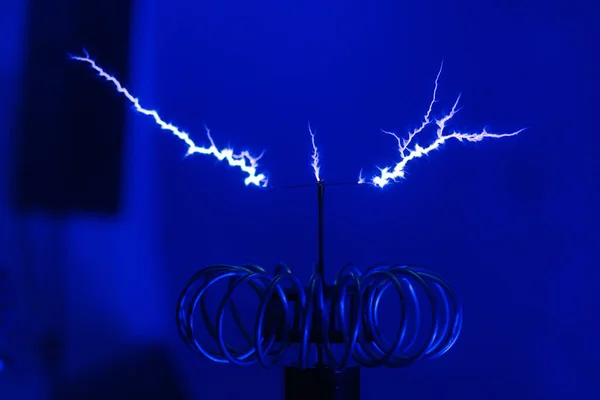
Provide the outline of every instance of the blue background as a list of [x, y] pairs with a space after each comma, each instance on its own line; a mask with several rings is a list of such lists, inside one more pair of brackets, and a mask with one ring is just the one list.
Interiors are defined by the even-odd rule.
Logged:
[[[464, 107], [451, 126], [461, 129], [506, 132], [527, 127], [519, 137], [468, 144], [450, 142], [431, 156], [409, 164], [407, 180], [380, 190], [369, 186], [328, 188], [326, 225], [326, 261], [330, 272], [348, 261], [364, 266], [381, 261], [414, 263], [434, 269], [448, 278], [463, 299], [465, 314], [464, 332], [454, 349], [443, 358], [403, 370], [364, 370], [362, 398], [563, 399], [597, 399], [600, 353], [598, 342], [599, 168], [597, 45], [593, 2], [506, 1], [238, 1], [146, 0], [135, 5], [130, 82], [123, 82], [150, 107], [206, 144], [203, 123], [209, 126], [218, 145], [266, 152], [261, 165], [276, 185], [311, 183], [309, 120], [316, 130], [325, 181], [353, 181], [362, 167], [367, 172], [396, 161], [396, 142], [380, 129], [402, 133], [418, 125], [427, 108], [440, 62], [445, 61], [434, 117], [449, 110], [459, 92]], [[241, 173], [205, 156], [185, 157], [185, 145], [143, 116], [130, 111], [122, 214], [114, 219], [82, 214], [59, 220], [46, 215], [13, 216], [6, 201], [9, 180], [11, 131], [23, 53], [23, 3], [9, 0], [0, 14], [3, 56], [0, 65], [0, 136], [1, 162], [0, 261], [18, 276], [19, 335], [14, 339], [24, 366], [11, 386], [20, 387], [20, 398], [43, 398], [48, 382], [26, 349], [44, 326], [57, 325], [67, 341], [64, 375], [75, 374], [135, 344], [160, 342], [168, 346], [183, 382], [194, 398], [279, 398], [281, 386], [281, 372], [214, 365], [194, 357], [179, 340], [173, 318], [175, 302], [188, 277], [199, 268], [216, 263], [255, 263], [269, 268], [283, 259], [304, 279], [310, 273], [316, 254], [316, 205], [314, 189], [267, 191], [244, 186]], [[22, 277], [24, 253], [40, 284], [37, 291]], [[49, 272], [56, 263], [63, 267], [60, 278]], [[103, 55], [87, 48], [102, 66]], [[82, 101], [95, 93], [82, 93]]]

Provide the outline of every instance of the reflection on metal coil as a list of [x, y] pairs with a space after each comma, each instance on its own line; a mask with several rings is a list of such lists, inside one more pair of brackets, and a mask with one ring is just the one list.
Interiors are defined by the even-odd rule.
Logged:
[[[462, 309], [456, 294], [446, 281], [432, 272], [422, 268], [402, 265], [376, 265], [362, 272], [350, 264], [339, 270], [332, 285], [327, 285], [317, 272], [311, 277], [308, 287], [304, 288], [286, 265], [278, 265], [272, 275], [260, 267], [251, 265], [239, 266], [217, 265], [203, 269], [192, 276], [179, 298], [177, 309], [177, 320], [181, 337], [194, 352], [215, 362], [242, 365], [260, 364], [266, 368], [289, 362], [289, 354], [292, 354], [291, 363], [302, 368], [312, 367], [311, 348], [323, 353], [324, 364], [341, 369], [353, 363], [367, 367], [404, 367], [419, 360], [435, 358], [444, 354], [453, 346], [460, 334], [462, 323]], [[244, 316], [232, 296], [247, 284], [258, 296], [259, 301], [252, 329], [243, 320]], [[224, 334], [226, 309], [230, 311], [242, 339], [240, 345], [227, 341]], [[209, 314], [207, 292], [216, 286], [220, 281], [225, 288], [219, 301], [215, 317]], [[202, 329], [215, 344], [210, 349], [200, 338]], [[395, 325], [391, 339], [384, 332], [388, 323]], [[391, 294], [396, 296], [397, 304], [381, 300]], [[388, 318], [390, 305], [395, 305], [392, 318]], [[381, 317], [381, 308], [385, 309], [386, 318]]]

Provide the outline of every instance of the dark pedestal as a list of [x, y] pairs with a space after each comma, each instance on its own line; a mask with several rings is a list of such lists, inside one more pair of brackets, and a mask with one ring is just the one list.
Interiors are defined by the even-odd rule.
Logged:
[[298, 368], [290, 367], [284, 368], [284, 400], [360, 400], [360, 371], [359, 367], [352, 367], [341, 370], [330, 368], [311, 368], [303, 370]]

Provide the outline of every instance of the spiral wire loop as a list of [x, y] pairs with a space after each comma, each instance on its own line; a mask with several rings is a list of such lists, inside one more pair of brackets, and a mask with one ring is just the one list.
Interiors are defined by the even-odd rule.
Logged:
[[[309, 352], [311, 346], [318, 346], [326, 354], [326, 366], [344, 368], [352, 362], [365, 367], [405, 367], [419, 360], [436, 358], [444, 354], [454, 345], [460, 334], [462, 326], [462, 308], [454, 291], [446, 281], [429, 270], [408, 265], [376, 265], [362, 272], [350, 264], [341, 268], [331, 286], [327, 286], [319, 273], [313, 274], [306, 289], [286, 265], [278, 265], [273, 276], [260, 267], [252, 265], [237, 266], [215, 265], [199, 271], [192, 276], [179, 298], [177, 308], [177, 321], [181, 338], [194, 352], [217, 363], [232, 363], [238, 365], [249, 365], [257, 363], [266, 368], [281, 364], [294, 343], [299, 343], [297, 365], [302, 368], [310, 367]], [[241, 315], [233, 300], [233, 294], [244, 284], [249, 285], [260, 299], [252, 333], [243, 325]], [[382, 334], [382, 319], [379, 315], [382, 296], [391, 287], [399, 298], [398, 318], [399, 326], [392, 342]], [[224, 337], [224, 316], [228, 305], [236, 325], [247, 344], [242, 349], [227, 342]], [[206, 303], [206, 292], [219, 281], [227, 282], [227, 289], [220, 301], [215, 319], [211, 320]], [[198, 340], [198, 325], [207, 331], [216, 344], [216, 349], [210, 350]], [[333, 347], [339, 343], [343, 350], [341, 357], [336, 357]]]

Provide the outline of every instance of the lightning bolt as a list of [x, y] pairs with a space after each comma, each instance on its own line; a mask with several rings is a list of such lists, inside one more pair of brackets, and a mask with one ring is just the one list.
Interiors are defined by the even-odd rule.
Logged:
[[205, 127], [207, 136], [210, 143], [210, 147], [205, 147], [199, 146], [190, 138], [189, 134], [181, 130], [172, 124], [164, 121], [155, 110], [147, 109], [141, 106], [139, 99], [135, 97], [113, 76], [104, 71], [89, 55], [85, 50], [84, 57], [70, 55], [71, 59], [89, 64], [90, 67], [97, 72], [100, 77], [113, 84], [117, 91], [125, 96], [133, 105], [136, 111], [142, 114], [153, 118], [157, 125], [162, 129], [170, 132], [186, 144], [188, 148], [186, 155], [199, 154], [215, 156], [219, 161], [225, 160], [231, 167], [235, 167], [246, 173], [245, 185], [252, 185], [266, 187], [268, 183], [266, 176], [258, 172], [258, 162], [263, 154], [257, 157], [253, 157], [247, 150], [240, 153], [234, 153], [233, 149], [228, 148], [220, 149], [216, 146], [209, 129]]
[[[383, 131], [383, 132], [392, 136], [397, 140], [400, 159], [393, 167], [379, 168], [380, 175], [373, 177], [370, 182], [376, 186], [383, 187], [389, 183], [405, 177], [405, 170], [406, 166], [410, 161], [427, 155], [434, 150], [440, 148], [443, 144], [452, 139], [456, 139], [460, 141], [477, 142], [481, 141], [486, 138], [502, 138], [514, 136], [525, 130], [523, 129], [509, 133], [490, 133], [485, 128], [481, 131], [476, 133], [469, 133], [453, 131], [450, 133], [445, 133], [446, 125], [460, 110], [458, 106], [461, 95], [458, 96], [450, 112], [440, 119], [432, 119], [431, 115], [433, 107], [437, 100], [437, 95], [439, 80], [443, 67], [443, 62], [436, 76], [432, 99], [428, 109], [420, 126], [412, 131], [408, 133], [407, 137], [401, 138], [393, 132]], [[434, 123], [437, 127], [435, 140], [425, 147], [415, 144], [411, 147], [416, 136], [424, 131], [426, 128]], [[358, 184], [367, 183], [360, 170]]]
[[312, 161], [311, 165], [313, 169], [316, 180], [319, 182], [321, 181], [320, 176], [320, 167], [319, 162], [320, 164], [319, 155], [318, 148], [317, 148], [315, 140], [315, 133], [312, 129], [310, 123], [309, 123], [308, 127], [311, 138], [312, 147], [313, 147]]

